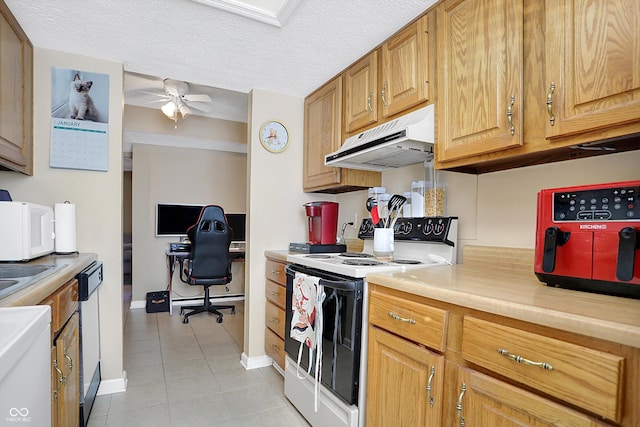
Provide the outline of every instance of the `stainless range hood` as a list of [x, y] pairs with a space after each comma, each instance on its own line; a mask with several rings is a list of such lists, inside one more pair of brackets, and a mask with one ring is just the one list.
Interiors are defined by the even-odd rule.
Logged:
[[432, 157], [434, 137], [434, 105], [432, 104], [391, 121], [362, 132], [347, 139], [339, 150], [325, 156], [325, 165], [330, 166], [373, 171], [380, 171], [390, 168], [395, 168], [423, 162]]

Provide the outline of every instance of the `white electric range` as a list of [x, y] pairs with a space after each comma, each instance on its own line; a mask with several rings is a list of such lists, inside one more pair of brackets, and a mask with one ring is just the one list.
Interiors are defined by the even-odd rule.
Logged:
[[[427, 217], [423, 218], [399, 218], [394, 227], [394, 253], [391, 261], [377, 260], [373, 255], [373, 241], [374, 227], [370, 220], [363, 220], [357, 236], [364, 240], [363, 252], [327, 253], [290, 253], [287, 257], [287, 320], [285, 327], [285, 350], [287, 354], [285, 370], [285, 394], [313, 427], [341, 426], [350, 427], [363, 427], [365, 423], [368, 311], [368, 293], [366, 275], [371, 273], [396, 272], [456, 263], [458, 217]], [[290, 327], [291, 295], [295, 273], [303, 273], [320, 278], [320, 282], [332, 297], [325, 300], [322, 310], [332, 315], [330, 323], [324, 316], [325, 332], [323, 342], [322, 384], [319, 388], [317, 410], [315, 406], [316, 395], [313, 375], [301, 380], [297, 360], [307, 361], [308, 355], [301, 358], [296, 354], [300, 346], [287, 335]]]

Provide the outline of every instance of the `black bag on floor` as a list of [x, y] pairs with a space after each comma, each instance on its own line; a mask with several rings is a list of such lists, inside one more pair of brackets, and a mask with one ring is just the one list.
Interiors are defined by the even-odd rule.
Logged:
[[154, 292], [148, 292], [146, 295], [146, 312], [149, 313], [165, 312], [169, 311], [169, 291], [156, 291]]

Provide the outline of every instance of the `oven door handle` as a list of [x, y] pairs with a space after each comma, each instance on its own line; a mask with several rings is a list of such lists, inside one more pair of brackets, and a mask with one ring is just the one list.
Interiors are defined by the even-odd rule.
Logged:
[[297, 265], [294, 267], [288, 264], [285, 268], [286, 274], [295, 277], [295, 273], [297, 272], [309, 275], [314, 277], [318, 277], [320, 280], [319, 284], [326, 287], [338, 290], [349, 291], [354, 292], [357, 288], [356, 282], [352, 280], [345, 279], [341, 280], [334, 280], [326, 279], [326, 273], [316, 270], [312, 269], [308, 269]]

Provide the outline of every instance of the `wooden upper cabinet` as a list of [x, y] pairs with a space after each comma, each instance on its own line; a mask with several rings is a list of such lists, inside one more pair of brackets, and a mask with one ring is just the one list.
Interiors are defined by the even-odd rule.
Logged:
[[328, 83], [305, 99], [305, 133], [304, 156], [304, 190], [340, 183], [340, 168], [329, 167], [324, 165], [324, 156], [338, 149], [342, 142], [342, 77], [338, 77]]
[[0, 112], [0, 169], [10, 169], [29, 175], [33, 175], [33, 161], [32, 157], [33, 141], [32, 133], [33, 121], [33, 101], [32, 97], [33, 83], [33, 46], [5, 3], [0, 0]]
[[377, 172], [356, 170], [324, 166], [324, 156], [336, 150], [341, 146], [343, 141], [342, 122], [342, 76], [338, 76], [310, 95], [305, 100], [305, 127], [303, 171], [304, 169], [303, 186], [305, 192], [339, 193], [373, 187], [381, 185], [381, 174]]
[[362, 59], [345, 71], [344, 75], [345, 85], [344, 94], [345, 92], [344, 110], [346, 133], [350, 133], [367, 125], [374, 123], [378, 120], [378, 74], [377, 70], [378, 66], [378, 52], [374, 51]]
[[[586, 0], [558, 0], [546, 2], [545, 57], [546, 84], [550, 99], [549, 115], [546, 125], [546, 136], [550, 138], [580, 134], [586, 132], [618, 127], [633, 122], [640, 122], [640, 2], [611, 0], [594, 1]], [[551, 90], [552, 83], [556, 89]]]
[[523, 125], [523, 0], [447, 0], [437, 7], [437, 67], [438, 71], [437, 132], [437, 157], [439, 161], [447, 161], [519, 146], [523, 143], [522, 129]]
[[391, 38], [381, 46], [381, 74], [379, 91], [383, 117], [391, 116], [429, 99], [429, 24], [430, 14], [426, 14]]

